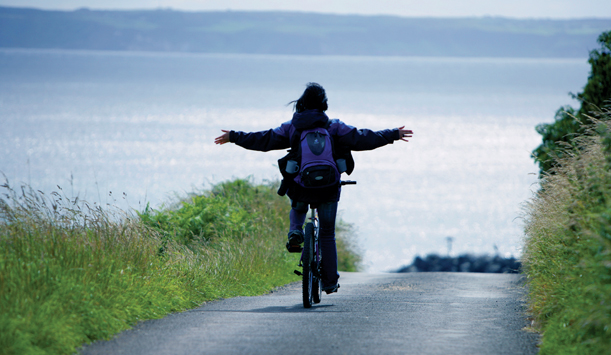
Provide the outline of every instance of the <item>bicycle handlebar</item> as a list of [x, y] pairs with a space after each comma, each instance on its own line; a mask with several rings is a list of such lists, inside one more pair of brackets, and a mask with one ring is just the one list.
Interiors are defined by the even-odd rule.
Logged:
[[340, 184], [343, 185], [355, 185], [358, 183], [355, 181], [347, 180], [345, 181], [341, 181]]

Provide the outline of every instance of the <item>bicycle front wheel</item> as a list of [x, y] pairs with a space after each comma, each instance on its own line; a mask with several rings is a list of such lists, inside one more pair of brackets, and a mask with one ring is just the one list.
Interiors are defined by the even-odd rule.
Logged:
[[311, 308], [313, 301], [314, 276], [312, 270], [314, 254], [314, 226], [311, 222], [306, 224], [304, 236], [304, 244], [302, 253], [303, 277], [302, 287], [303, 289], [303, 302], [304, 308]]

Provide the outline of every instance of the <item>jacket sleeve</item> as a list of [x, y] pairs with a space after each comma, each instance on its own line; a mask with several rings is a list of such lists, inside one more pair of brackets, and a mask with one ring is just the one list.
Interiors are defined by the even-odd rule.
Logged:
[[290, 148], [290, 123], [284, 123], [279, 127], [265, 131], [253, 132], [230, 131], [230, 135], [229, 138], [230, 142], [234, 143], [246, 149], [265, 152], [270, 150], [285, 149]]
[[358, 129], [348, 125], [338, 120], [335, 122], [337, 129], [336, 135], [338, 144], [354, 151], [359, 151], [372, 150], [394, 142], [396, 140], [400, 139], [398, 128], [392, 129], [387, 129], [378, 131], [374, 131], [369, 129]]

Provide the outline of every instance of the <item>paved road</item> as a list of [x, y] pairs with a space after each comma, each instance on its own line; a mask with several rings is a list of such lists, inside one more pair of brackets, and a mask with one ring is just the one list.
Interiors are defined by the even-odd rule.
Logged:
[[536, 354], [537, 335], [520, 330], [527, 325], [524, 315], [523, 292], [518, 275], [496, 274], [450, 273], [368, 274], [360, 273], [342, 273], [340, 280], [341, 287], [338, 294], [324, 295], [321, 303], [306, 311], [301, 304], [300, 284], [293, 284], [263, 296], [255, 297], [241, 297], [211, 302], [199, 308], [157, 320], [144, 322], [109, 341], [96, 343], [83, 349], [83, 354], [312, 354], [320, 352], [330, 354]]

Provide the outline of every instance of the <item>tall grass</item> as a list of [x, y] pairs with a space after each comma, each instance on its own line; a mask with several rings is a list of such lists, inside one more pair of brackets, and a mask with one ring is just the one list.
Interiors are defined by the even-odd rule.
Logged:
[[238, 180], [220, 184], [207, 191], [189, 196], [169, 208], [156, 211], [148, 208], [140, 214], [130, 214], [109, 207], [103, 208], [56, 192], [50, 195], [24, 187], [14, 191], [6, 182], [0, 200], [0, 354], [70, 354], [83, 344], [99, 339], [106, 339], [142, 320], [159, 318], [169, 313], [195, 307], [208, 300], [243, 295], [256, 295], [266, 292], [274, 287], [298, 280], [294, 273], [299, 255], [286, 253], [285, 246], [290, 205], [287, 200], [276, 195], [274, 184], [255, 186], [248, 181]]
[[559, 165], [553, 174], [544, 176], [541, 181], [541, 189], [526, 206], [525, 250], [522, 259], [529, 286], [530, 304], [536, 328], [542, 332], [541, 354], [610, 354], [611, 345], [611, 112], [606, 110], [593, 118], [594, 124], [587, 128], [587, 134], [574, 138], [579, 148], [567, 151], [568, 157], [558, 160]]

